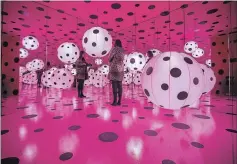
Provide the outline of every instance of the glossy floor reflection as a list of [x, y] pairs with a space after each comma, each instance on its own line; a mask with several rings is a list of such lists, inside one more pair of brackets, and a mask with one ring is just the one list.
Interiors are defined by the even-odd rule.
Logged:
[[18, 162], [22, 164], [58, 164], [63, 163], [74, 164], [78, 163], [83, 164], [181, 164], [237, 164], [237, 159], [236, 143], [237, 137], [237, 124], [236, 97], [234, 100], [227, 97], [214, 97], [207, 95], [191, 108], [187, 108], [177, 111], [172, 111], [156, 107], [148, 102], [141, 89], [137, 87], [132, 90], [131, 87], [124, 87], [123, 101], [121, 107], [113, 107], [110, 105], [111, 99], [111, 90], [109, 86], [100, 89], [93, 87], [87, 87], [85, 93], [89, 97], [84, 99], [77, 98], [77, 94], [75, 89], [65, 90], [36, 88], [36, 86], [29, 86], [25, 85], [21, 90], [19, 96], [2, 99], [2, 129], [1, 133], [2, 141], [2, 162], [6, 163], [10, 161], [14, 164]]

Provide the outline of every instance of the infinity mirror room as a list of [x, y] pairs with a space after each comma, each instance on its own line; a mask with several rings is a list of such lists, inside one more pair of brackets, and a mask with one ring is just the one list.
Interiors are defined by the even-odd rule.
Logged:
[[237, 164], [237, 10], [237, 1], [92, 1], [85, 1], [7, 1], [1, 2], [2, 11], [1, 30], [1, 161], [4, 164], [121, 164]]

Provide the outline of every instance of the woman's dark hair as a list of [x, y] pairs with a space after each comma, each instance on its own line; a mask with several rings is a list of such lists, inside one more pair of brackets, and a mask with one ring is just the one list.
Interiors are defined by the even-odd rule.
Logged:
[[122, 47], [122, 44], [120, 40], [116, 40], [115, 43], [115, 47]]

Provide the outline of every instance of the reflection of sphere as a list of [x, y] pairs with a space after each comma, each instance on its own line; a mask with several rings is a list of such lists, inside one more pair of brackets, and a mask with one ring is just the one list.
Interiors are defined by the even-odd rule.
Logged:
[[108, 32], [108, 31], [100, 27], [94, 27], [86, 31], [83, 37], [82, 44], [85, 51], [89, 56], [96, 57], [103, 57], [107, 55], [111, 49], [112, 47], [112, 38]]
[[44, 63], [43, 60], [39, 59], [34, 59], [33, 61], [32, 59], [31, 65], [33, 70], [39, 70], [43, 68], [44, 67]]
[[22, 82], [26, 84], [36, 84], [37, 82], [37, 75], [35, 71], [33, 71], [31, 72], [26, 74], [22, 76]]
[[23, 48], [21, 48], [19, 49], [20, 53], [20, 58], [24, 58], [28, 57], [29, 54], [28, 51]]
[[35, 37], [31, 36], [27, 36], [23, 38], [22, 43], [25, 48], [29, 50], [35, 50], [39, 47], [39, 43], [37, 39]]
[[211, 67], [212, 66], [212, 62], [211, 59], [207, 59], [205, 63], [206, 63], [207, 66]]
[[193, 57], [196, 58], [202, 57], [204, 54], [204, 50], [200, 48], [197, 48], [192, 54]]
[[27, 71], [28, 70], [24, 67], [20, 66], [19, 71], [19, 76], [22, 76], [23, 73]]
[[101, 60], [103, 59], [96, 59], [95, 62], [97, 65], [101, 65], [103, 61]]
[[133, 81], [135, 85], [140, 85], [141, 83], [141, 73], [137, 73], [133, 75]]
[[75, 63], [76, 61], [79, 57], [79, 53], [80, 53], [79, 49], [76, 44], [67, 42], [66, 42], [62, 44], [58, 47], [57, 52], [58, 50], [58, 55], [57, 55], [59, 59], [60, 60], [65, 63]]
[[133, 71], [137, 71], [142, 70], [142, 69], [144, 66], [146, 62], [145, 58], [143, 54], [138, 52], [134, 52], [134, 53], [129, 54], [127, 58], [127, 67], [129, 67], [129, 69]]
[[97, 70], [99, 71], [97, 71], [93, 74], [92, 81], [93, 85], [96, 87], [104, 87], [106, 84], [107, 79], [106, 81], [107, 76], [102, 74], [101, 71]]
[[216, 82], [216, 78], [212, 69], [207, 67], [206, 65], [202, 64], [200, 64], [200, 66], [203, 72], [204, 76], [204, 86], [202, 91], [203, 93], [204, 94], [209, 92], [213, 89]]
[[197, 43], [193, 41], [191, 41], [187, 42], [184, 46], [184, 51], [187, 53], [191, 53], [196, 52], [194, 51], [198, 48], [198, 44]]
[[136, 137], [131, 137], [128, 142], [126, 146], [127, 153], [131, 156], [137, 160], [141, 158], [143, 147], [143, 142], [140, 138]]
[[109, 66], [107, 65], [103, 65], [98, 69], [100, 70], [102, 74], [108, 74], [109, 72]]
[[146, 96], [155, 104], [165, 108], [175, 110], [191, 105], [200, 98], [202, 93], [203, 83], [203, 74], [199, 64], [195, 59], [190, 56], [183, 53], [173, 52], [165, 52], [160, 55], [153, 58], [150, 61], [145, 67], [141, 77], [142, 81], [142, 86]]
[[53, 86], [51, 87], [63, 89], [70, 88], [74, 81], [74, 77], [71, 73], [71, 72], [66, 69], [62, 68], [64, 69], [57, 69], [57, 70], [53, 72], [52, 79], [52, 84]]

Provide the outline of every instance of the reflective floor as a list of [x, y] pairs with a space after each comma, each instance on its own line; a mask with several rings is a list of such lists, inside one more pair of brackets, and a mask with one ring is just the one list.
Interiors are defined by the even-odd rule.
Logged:
[[121, 107], [113, 107], [109, 104], [112, 100], [110, 86], [103, 88], [87, 87], [84, 92], [88, 97], [84, 99], [77, 98], [77, 94], [76, 89], [65, 90], [36, 88], [36, 86], [30, 86], [26, 85], [21, 88], [20, 96], [2, 99], [2, 111], [1, 124], [2, 150], [2, 162], [13, 164], [17, 163], [24, 164], [58, 164], [62, 163], [75, 164], [189, 164], [237, 164], [237, 150], [236, 146], [237, 138], [237, 121], [236, 99], [231, 99], [227, 97], [214, 97], [207, 95], [191, 108], [186, 108], [178, 111], [174, 111], [158, 108], [149, 103], [143, 93], [141, 88], [137, 87], [133, 89], [124, 85], [123, 101]]

